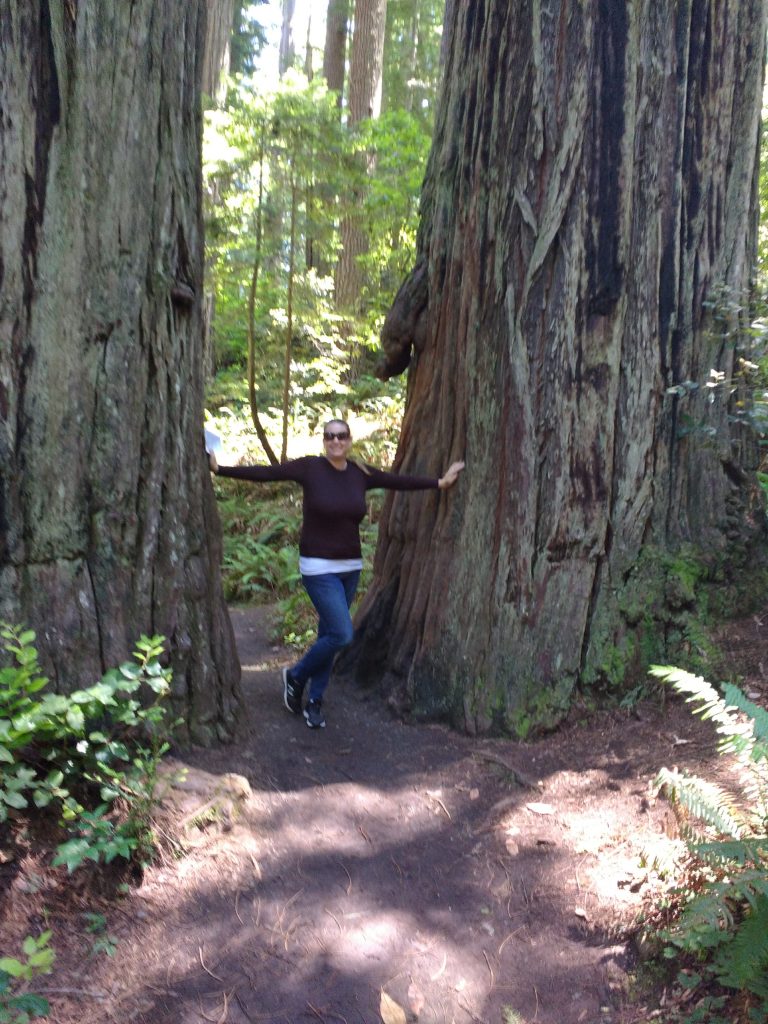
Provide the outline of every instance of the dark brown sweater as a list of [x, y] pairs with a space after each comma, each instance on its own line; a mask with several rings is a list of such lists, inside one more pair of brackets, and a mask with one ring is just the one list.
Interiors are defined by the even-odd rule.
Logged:
[[359, 525], [366, 512], [365, 494], [369, 489], [380, 488], [408, 491], [438, 488], [438, 480], [434, 478], [409, 476], [385, 472], [370, 466], [368, 474], [351, 461], [344, 470], [338, 470], [323, 456], [307, 456], [275, 466], [218, 467], [218, 473], [223, 476], [254, 481], [291, 481], [301, 484], [303, 491], [303, 520], [299, 549], [301, 556], [331, 559], [348, 559], [361, 557]]

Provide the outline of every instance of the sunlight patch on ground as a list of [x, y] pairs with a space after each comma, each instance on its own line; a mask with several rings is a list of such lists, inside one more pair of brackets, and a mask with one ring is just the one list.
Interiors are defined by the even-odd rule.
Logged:
[[[311, 833], [315, 855], [333, 853], [355, 857], [370, 856], [402, 843], [405, 836], [412, 843], [417, 835], [438, 834], [446, 827], [447, 819], [437, 813], [426, 792], [416, 791], [412, 785], [384, 791], [358, 784], [341, 783], [322, 786], [322, 801], [315, 786], [278, 798], [268, 792], [256, 792], [259, 809], [248, 813], [258, 830], [267, 826], [273, 842], [287, 858], [306, 849], [306, 834]], [[274, 812], [278, 808], [283, 812], [276, 816]], [[306, 770], [311, 774], [311, 763]]]

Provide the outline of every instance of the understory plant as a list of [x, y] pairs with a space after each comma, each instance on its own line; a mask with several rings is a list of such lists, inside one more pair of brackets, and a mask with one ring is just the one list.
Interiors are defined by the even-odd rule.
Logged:
[[49, 945], [52, 932], [48, 930], [37, 937], [30, 935], [25, 938], [22, 945], [23, 959], [6, 956], [0, 958], [0, 1024], [25, 1024], [32, 1020], [47, 1016], [49, 1009], [49, 1003], [45, 998], [27, 990], [26, 986], [38, 975], [50, 973], [55, 957], [54, 951]]
[[674, 808], [687, 849], [687, 859], [673, 889], [665, 896], [669, 909], [665, 926], [658, 930], [668, 959], [687, 958], [691, 969], [679, 977], [687, 989], [712, 980], [748, 996], [750, 1022], [768, 1022], [768, 712], [750, 701], [735, 684], [723, 684], [721, 693], [702, 678], [673, 667], [653, 667], [651, 673], [685, 697], [696, 715], [713, 723], [718, 734], [718, 754], [732, 758], [738, 772], [740, 791], [733, 795], [709, 780], [674, 769], [662, 768], [655, 781], [656, 789], [665, 793]]
[[4, 623], [0, 627], [0, 647], [9, 663], [0, 668], [0, 824], [13, 816], [28, 817], [32, 810], [56, 814], [67, 837], [59, 846], [53, 864], [65, 864], [70, 871], [88, 860], [108, 863], [116, 857], [146, 859], [152, 848], [151, 816], [156, 800], [157, 772], [160, 759], [167, 750], [170, 731], [166, 701], [170, 688], [171, 670], [162, 664], [163, 638], [142, 636], [135, 646], [134, 659], [110, 670], [93, 686], [66, 694], [47, 693], [48, 679], [41, 673], [33, 631]]

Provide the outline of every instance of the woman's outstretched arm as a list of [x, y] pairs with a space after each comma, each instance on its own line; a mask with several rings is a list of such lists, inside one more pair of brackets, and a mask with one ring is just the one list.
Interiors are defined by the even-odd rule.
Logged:
[[394, 490], [446, 489], [454, 484], [465, 464], [461, 462], [454, 462], [441, 478], [413, 476], [404, 474], [387, 472], [370, 467], [366, 478], [367, 488], [384, 488]]
[[305, 477], [306, 459], [302, 458], [290, 461], [275, 466], [271, 465], [263, 466], [220, 466], [213, 452], [209, 452], [209, 469], [216, 475], [259, 482], [292, 481], [302, 483]]

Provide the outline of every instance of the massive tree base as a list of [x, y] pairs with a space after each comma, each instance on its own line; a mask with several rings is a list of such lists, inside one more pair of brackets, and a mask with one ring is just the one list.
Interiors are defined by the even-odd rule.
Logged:
[[447, 2], [443, 85], [424, 188], [416, 269], [400, 291], [384, 332], [384, 376], [409, 367], [408, 398], [397, 462], [404, 472], [440, 473], [452, 459], [466, 459], [467, 469], [455, 489], [438, 497], [395, 496], [385, 504], [373, 586], [358, 617], [359, 639], [347, 659], [361, 679], [380, 682], [418, 713], [446, 716], [470, 729], [506, 728], [519, 733], [564, 715], [575, 692], [617, 691], [641, 677], [650, 657], [673, 657], [680, 584], [672, 567], [680, 558], [707, 566], [707, 579], [730, 567], [735, 579], [765, 542], [765, 520], [755, 479], [759, 449], [743, 413], [747, 387], [737, 353], [755, 251], [759, 138], [768, 3], [764, 0], [648, 0], [639, 3], [479, 0], [470, 4]]
[[200, 80], [205, 26], [205, 0], [180, 3], [5, 0], [0, 11], [0, 64], [3, 92], [0, 139], [0, 617], [35, 628], [43, 665], [60, 691], [91, 684], [108, 668], [128, 658], [140, 633], [165, 635], [171, 655], [175, 711], [184, 717], [186, 736], [202, 743], [231, 737], [237, 720], [239, 666], [221, 587], [219, 527], [202, 443], [203, 399], [201, 308], [202, 261]]

